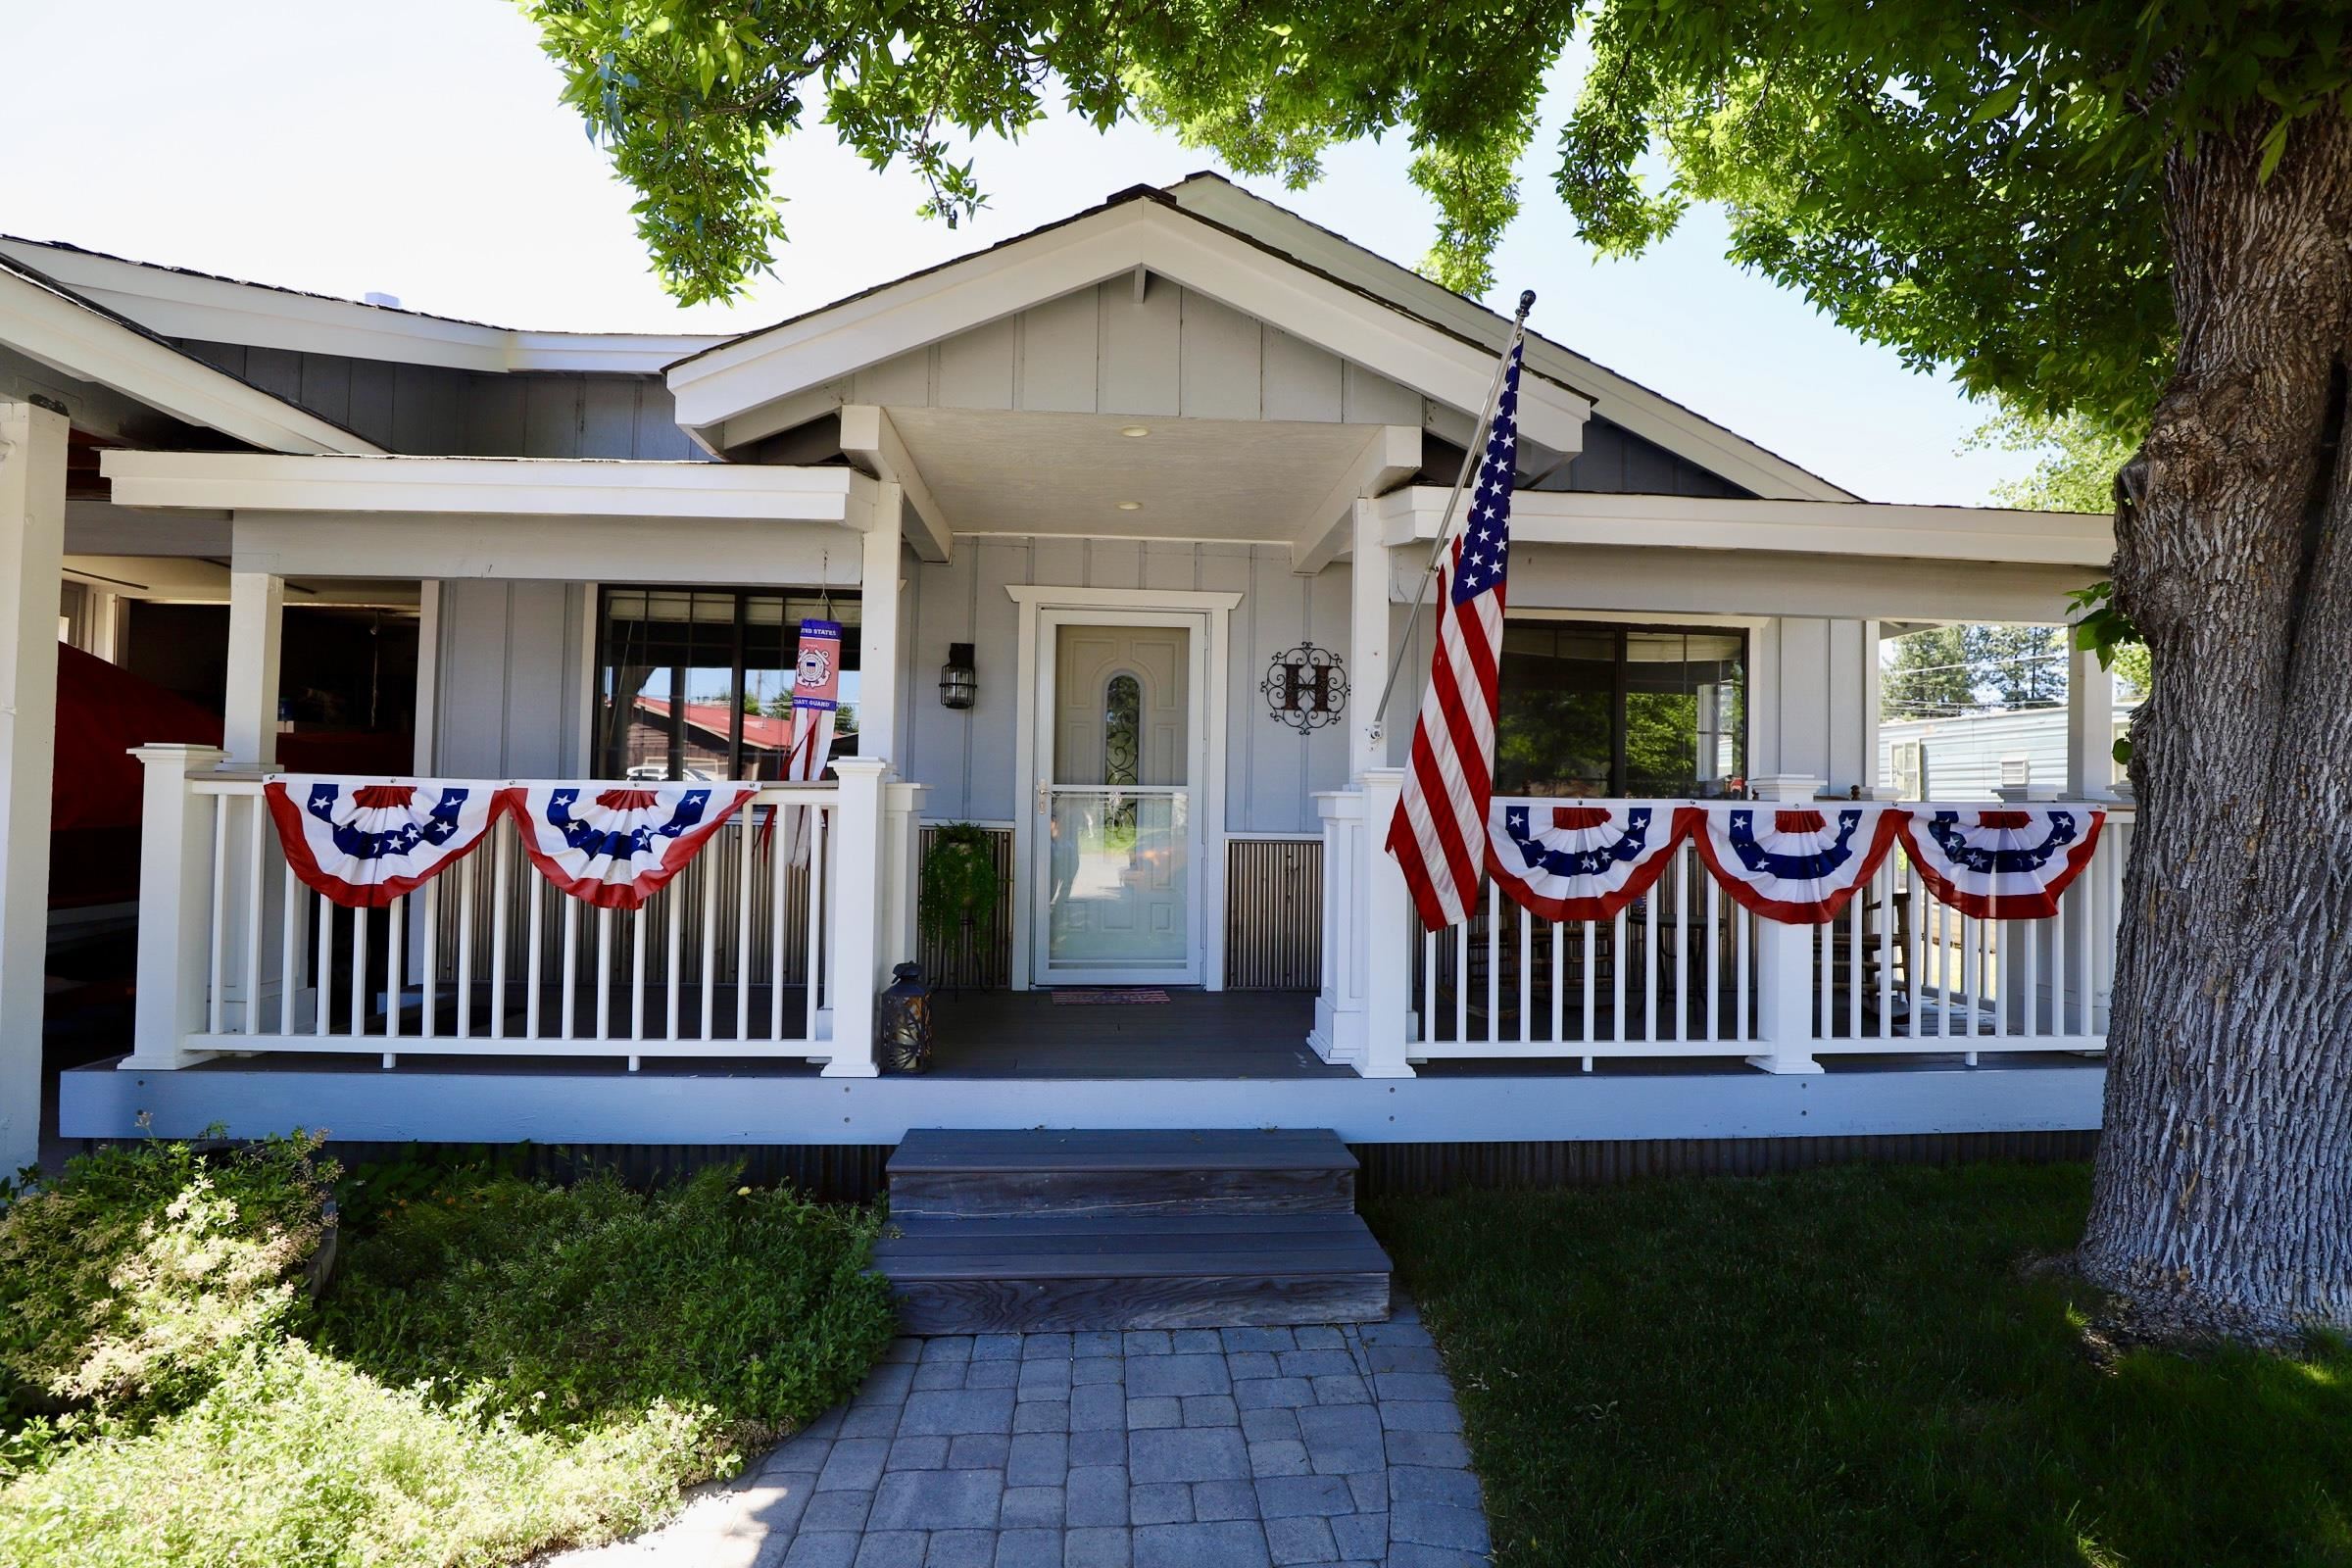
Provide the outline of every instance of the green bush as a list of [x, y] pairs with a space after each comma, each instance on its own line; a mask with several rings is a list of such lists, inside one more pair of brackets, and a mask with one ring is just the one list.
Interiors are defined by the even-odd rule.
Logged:
[[81, 1442], [0, 1490], [0, 1561], [22, 1568], [153, 1568], [157, 1565], [414, 1565], [434, 1568], [510, 1563], [549, 1546], [600, 1542], [651, 1525], [676, 1504], [679, 1484], [710, 1471], [722, 1455], [705, 1418], [659, 1404], [629, 1420], [565, 1437], [526, 1432], [476, 1397], [443, 1406], [416, 1390], [393, 1389], [293, 1341], [240, 1354], [198, 1403], [134, 1437]]
[[878, 1221], [870, 1211], [815, 1204], [788, 1191], [738, 1187], [738, 1171], [718, 1168], [646, 1196], [601, 1176], [564, 1189], [501, 1175], [456, 1173], [440, 1188], [393, 1206], [348, 1253], [344, 1272], [319, 1310], [319, 1343], [389, 1383], [440, 1378], [489, 1389], [492, 1403], [534, 1431], [627, 1417], [658, 1399], [717, 1410], [737, 1442], [757, 1443], [815, 1415], [850, 1393], [894, 1332], [885, 1284], [863, 1270]]
[[0, 1419], [12, 1426], [32, 1414], [91, 1410], [118, 1421], [176, 1406], [200, 1395], [227, 1356], [279, 1336], [299, 1300], [299, 1274], [324, 1235], [324, 1202], [337, 1170], [317, 1156], [318, 1140], [298, 1134], [219, 1153], [160, 1141], [75, 1157], [56, 1180], [21, 1193], [0, 1214]]

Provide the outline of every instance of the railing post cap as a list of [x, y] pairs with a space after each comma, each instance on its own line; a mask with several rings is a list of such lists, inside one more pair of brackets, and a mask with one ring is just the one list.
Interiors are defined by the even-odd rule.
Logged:
[[1826, 785], [1826, 780], [1818, 776], [1799, 773], [1752, 775], [1748, 781], [1758, 800], [1785, 802], [1813, 800]]
[[226, 760], [228, 754], [219, 747], [189, 743], [150, 743], [127, 749], [126, 754], [151, 766], [173, 762], [190, 765]]
[[832, 764], [837, 773], [844, 775], [868, 776], [878, 776], [888, 767], [887, 760], [879, 758], [848, 757], [833, 760]]

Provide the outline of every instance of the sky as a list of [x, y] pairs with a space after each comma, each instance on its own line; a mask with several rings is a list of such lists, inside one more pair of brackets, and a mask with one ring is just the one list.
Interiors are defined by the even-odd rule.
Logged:
[[[1055, 220], [1137, 182], [1166, 183], [1215, 162], [1167, 135], [1130, 126], [1102, 135], [1064, 117], [972, 149], [991, 206], [957, 230], [918, 217], [919, 182], [898, 171], [876, 174], [818, 126], [780, 145], [771, 159], [791, 236], [775, 270], [735, 307], [681, 310], [662, 290], [632, 230], [631, 195], [558, 98], [559, 76], [521, 12], [501, 0], [407, 0], [397, 8], [340, 0], [117, 0], [102, 9], [48, 0], [0, 0], [1, 232], [351, 298], [381, 290], [415, 309], [523, 328], [676, 332], [749, 329]], [[1697, 210], [1669, 240], [1637, 261], [1599, 261], [1578, 239], [1547, 179], [1549, 155], [1582, 67], [1573, 55], [1552, 72], [1554, 88], [1521, 181], [1526, 209], [1498, 251], [1494, 305], [1537, 289], [1536, 329], [1870, 500], [1972, 505], [2032, 465], [2027, 455], [1957, 451], [1989, 411], [1847, 333], [1793, 294], [1726, 262], [1722, 216]], [[1434, 215], [1406, 178], [1407, 151], [1395, 142], [1338, 149], [1317, 187], [1290, 193], [1271, 180], [1243, 184], [1408, 266], [1427, 250]]]

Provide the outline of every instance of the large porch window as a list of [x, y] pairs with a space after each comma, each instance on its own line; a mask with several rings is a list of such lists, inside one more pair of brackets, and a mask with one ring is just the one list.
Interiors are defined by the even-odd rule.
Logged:
[[779, 780], [790, 740], [792, 676], [802, 619], [830, 618], [844, 625], [841, 700], [834, 756], [857, 755], [859, 605], [855, 595], [700, 588], [608, 587], [600, 592], [596, 757], [602, 776], [647, 780], [710, 779]]
[[1732, 778], [1745, 775], [1745, 633], [1740, 630], [1512, 619], [1505, 626], [1501, 661], [1495, 788], [1498, 795], [1663, 798], [1721, 796]]

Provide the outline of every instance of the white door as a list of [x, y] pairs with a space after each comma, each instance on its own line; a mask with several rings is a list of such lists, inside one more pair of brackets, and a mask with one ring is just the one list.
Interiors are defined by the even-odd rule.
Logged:
[[1041, 615], [1035, 862], [1032, 868], [1033, 977], [1036, 984], [1199, 983], [1201, 974], [1198, 887], [1201, 825], [1192, 805], [1203, 746], [1201, 660], [1206, 628], [1190, 617], [1081, 620], [1075, 612]]

